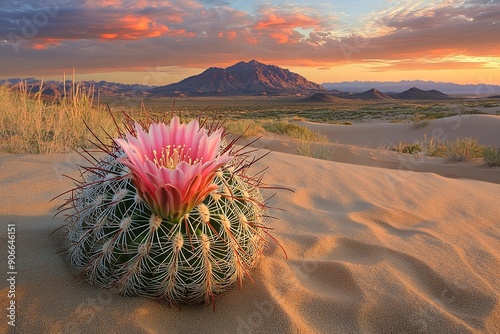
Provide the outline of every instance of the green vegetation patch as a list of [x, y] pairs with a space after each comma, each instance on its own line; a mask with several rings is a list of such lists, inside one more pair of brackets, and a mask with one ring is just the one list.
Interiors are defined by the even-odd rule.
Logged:
[[269, 122], [263, 124], [263, 127], [266, 131], [278, 134], [286, 135], [292, 138], [300, 140], [316, 142], [328, 142], [328, 138], [325, 136], [317, 132], [315, 132], [303, 126], [298, 125], [293, 123], [285, 122]]
[[492, 167], [500, 167], [500, 148], [498, 147], [493, 147], [489, 146], [491, 147], [486, 147], [483, 152], [483, 158], [487, 166]]

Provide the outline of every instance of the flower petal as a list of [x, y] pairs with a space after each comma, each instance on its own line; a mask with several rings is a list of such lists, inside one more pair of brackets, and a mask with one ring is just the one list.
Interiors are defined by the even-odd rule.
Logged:
[[202, 201], [209, 193], [218, 187], [213, 184], [214, 172], [233, 158], [228, 153], [218, 156], [220, 150], [222, 130], [215, 130], [209, 136], [206, 129], [201, 127], [197, 120], [193, 120], [187, 124], [181, 124], [179, 118], [175, 115], [168, 125], [164, 123], [151, 123], [147, 132], [139, 123], [135, 123], [133, 134], [129, 133], [123, 138], [114, 139], [117, 145], [123, 150], [125, 156], [117, 159], [130, 169], [133, 181], [139, 194], [151, 208], [155, 212], [166, 218], [178, 219]]

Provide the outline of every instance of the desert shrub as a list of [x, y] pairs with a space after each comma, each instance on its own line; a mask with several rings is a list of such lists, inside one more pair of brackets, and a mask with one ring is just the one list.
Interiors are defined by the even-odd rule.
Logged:
[[270, 122], [265, 124], [264, 122], [263, 127], [266, 131], [289, 136], [295, 139], [314, 142], [328, 142], [328, 138], [325, 136], [317, 132], [315, 132], [303, 126], [291, 123], [285, 122]]
[[437, 141], [434, 137], [428, 138], [430, 139], [425, 138], [422, 142], [422, 153], [427, 156], [432, 157], [446, 157], [448, 149], [446, 143], [441, 141]]
[[390, 123], [397, 124], [403, 123], [407, 123], [407, 120], [406, 119], [394, 118], [396, 119], [392, 119], [391, 118]]
[[352, 125], [353, 123], [349, 121], [329, 121], [326, 123], [330, 124], [339, 125]]
[[297, 147], [297, 151], [300, 155], [326, 160], [330, 158], [331, 153], [331, 149], [330, 145], [323, 143], [317, 143], [309, 141], [301, 141]]
[[14, 91], [6, 86], [0, 86], [0, 103], [2, 110], [0, 117], [0, 150], [12, 153], [32, 153], [39, 154], [68, 152], [75, 148], [92, 146], [89, 139], [93, 138], [85, 123], [95, 130], [98, 137], [104, 139], [106, 132], [115, 128], [112, 118], [103, 106], [95, 105], [93, 99], [94, 90], [74, 85], [70, 97], [63, 97], [60, 101], [48, 102], [42, 100], [41, 93], [31, 94], [27, 89], [26, 84], [21, 84], [19, 91]]
[[401, 142], [396, 145], [392, 147], [392, 150], [400, 153], [409, 154], [414, 154], [412, 155], [422, 152], [422, 148], [421, 144], [417, 141], [413, 142], [415, 143], [411, 143]]
[[242, 120], [230, 121], [225, 124], [226, 131], [232, 134], [245, 137], [250, 136], [257, 136], [265, 131], [262, 126], [253, 120], [247, 119], [240, 119]]
[[478, 140], [470, 137], [464, 138], [458, 138], [453, 142], [447, 143], [447, 149], [446, 156], [447, 160], [452, 161], [469, 161], [483, 156], [484, 146], [479, 144]]
[[413, 128], [416, 129], [422, 128], [427, 126], [431, 123], [430, 122], [429, 120], [423, 120], [419, 121], [413, 123]]
[[430, 123], [430, 119], [428, 115], [424, 114], [416, 114], [413, 118], [413, 128], [416, 129], [424, 127], [429, 125]]
[[491, 147], [486, 147], [483, 152], [483, 158], [487, 166], [492, 167], [500, 167], [500, 147], [493, 147], [489, 146]]

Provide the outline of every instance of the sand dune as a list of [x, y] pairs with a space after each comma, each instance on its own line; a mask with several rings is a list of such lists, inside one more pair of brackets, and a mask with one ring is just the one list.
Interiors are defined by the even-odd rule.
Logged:
[[[17, 260], [16, 313], [17, 333], [321, 333], [500, 333], [500, 184], [466, 179], [453, 179], [430, 173], [374, 167], [359, 164], [325, 161], [277, 152], [273, 152], [254, 167], [256, 171], [269, 166], [265, 179], [269, 185], [290, 187], [294, 192], [280, 191], [270, 204], [285, 210], [271, 212], [277, 219], [270, 222], [275, 235], [286, 248], [288, 259], [284, 257], [280, 248], [271, 242], [259, 264], [251, 273], [254, 283], [247, 279], [241, 289], [236, 288], [218, 298], [215, 312], [202, 306], [171, 308], [159, 301], [142, 298], [122, 297], [112, 292], [98, 289], [75, 276], [64, 256], [56, 254], [63, 244], [60, 232], [55, 230], [63, 225], [63, 217], [52, 217], [61, 201], [47, 202], [51, 198], [72, 186], [71, 181], [60, 177], [62, 173], [78, 176], [74, 163], [81, 163], [76, 155], [52, 155], [44, 156], [0, 154], [0, 211], [2, 268], [6, 257], [6, 224], [16, 223]], [[4, 279], [0, 295], [1, 305], [7, 305], [7, 287]], [[0, 325], [0, 332], [14, 333], [4, 318]]]
[[[459, 138], [469, 137], [476, 138], [480, 144], [487, 145], [500, 146], [500, 116], [488, 115], [468, 115], [449, 117], [430, 121], [426, 127], [414, 129], [413, 124], [403, 123], [386, 123], [347, 125], [325, 124], [306, 122], [296, 122], [329, 137], [330, 144], [318, 144], [323, 147], [327, 160], [351, 164], [392, 169], [398, 172], [403, 171], [428, 172], [451, 178], [462, 178], [486, 181], [500, 184], [500, 168], [487, 168], [481, 158], [471, 162], [450, 162], [443, 158], [404, 154], [399, 153], [388, 150], [392, 146], [402, 142], [412, 143], [417, 140], [434, 137], [438, 140], [448, 140], [453, 141]], [[296, 154], [299, 143], [285, 136], [268, 133], [262, 138], [250, 145], [282, 153]], [[246, 144], [251, 142], [256, 138], [242, 138], [241, 143]]]
[[431, 137], [444, 141], [448, 140], [453, 141], [459, 137], [472, 137], [478, 139], [480, 144], [500, 146], [500, 116], [490, 115], [462, 115], [443, 118], [434, 120], [427, 126], [419, 128], [414, 128], [412, 123], [390, 123], [345, 125], [323, 124], [307, 122], [296, 122], [298, 123], [326, 135], [331, 141], [336, 143], [370, 147], [374, 148], [387, 147], [398, 143], [401, 141], [411, 142], [424, 139], [424, 136]]

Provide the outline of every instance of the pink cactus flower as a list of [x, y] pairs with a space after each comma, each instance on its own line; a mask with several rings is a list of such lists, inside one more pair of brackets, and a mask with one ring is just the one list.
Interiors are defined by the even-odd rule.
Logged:
[[178, 222], [183, 216], [204, 200], [207, 195], [218, 187], [212, 183], [217, 169], [229, 162], [233, 158], [228, 153], [220, 154], [222, 129], [218, 129], [209, 135], [206, 129], [200, 126], [198, 120], [193, 120], [187, 124], [180, 124], [179, 117], [173, 117], [169, 125], [162, 123], [153, 123], [149, 126], [149, 130], [145, 131], [139, 123], [135, 124], [135, 135], [127, 134], [125, 139], [120, 138], [114, 140], [122, 149], [126, 156], [117, 159], [130, 169], [134, 184], [137, 188], [139, 194], [154, 212], [165, 218]]

